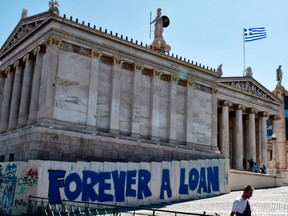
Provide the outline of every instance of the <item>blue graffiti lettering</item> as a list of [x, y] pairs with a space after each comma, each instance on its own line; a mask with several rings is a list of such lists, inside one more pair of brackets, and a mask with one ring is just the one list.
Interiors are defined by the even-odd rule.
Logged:
[[169, 199], [172, 195], [172, 192], [170, 184], [170, 180], [169, 169], [163, 169], [162, 172], [162, 179], [161, 188], [160, 195], [160, 199], [164, 199], [164, 192], [165, 190]]
[[180, 177], [179, 194], [187, 195], [189, 193], [188, 188], [192, 191], [196, 190], [198, 187], [197, 193], [211, 193], [213, 189], [213, 191], [219, 191], [219, 168], [215, 166], [216, 167], [206, 167], [208, 168], [202, 167], [200, 170], [200, 174], [199, 172], [196, 168], [192, 168], [189, 172], [188, 184], [185, 181], [186, 172], [185, 168], [181, 168], [180, 171]]
[[[53, 170], [49, 170], [49, 202], [52, 204], [60, 203], [61, 198], [59, 189], [64, 186], [64, 193], [68, 200], [74, 200], [81, 196], [80, 195], [82, 192], [81, 201], [89, 201], [110, 202], [114, 201], [121, 202], [125, 201], [125, 197], [137, 197], [138, 199], [142, 199], [146, 197], [152, 196], [149, 186], [149, 182], [151, 181], [151, 173], [146, 170], [138, 170], [138, 179], [137, 176], [137, 171], [134, 170], [125, 172], [125, 171], [102, 172], [96, 173], [98, 172], [90, 171], [86, 170], [82, 172], [83, 176], [81, 180], [80, 176], [76, 173], [72, 173], [67, 176], [64, 181], [65, 171]], [[96, 184], [98, 187], [98, 195], [95, 189]], [[167, 184], [170, 188], [170, 181], [167, 181]], [[172, 192], [167, 191], [170, 197]], [[166, 186], [164, 190], [168, 190]], [[114, 194], [112, 193], [114, 188]]]

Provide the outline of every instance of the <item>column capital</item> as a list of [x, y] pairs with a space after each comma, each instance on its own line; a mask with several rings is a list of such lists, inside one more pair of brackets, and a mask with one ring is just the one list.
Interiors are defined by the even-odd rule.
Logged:
[[243, 110], [245, 110], [245, 106], [240, 104], [235, 104], [233, 105], [234, 109], [239, 110], [245, 111]]
[[30, 57], [29, 53], [25, 55], [24, 56], [22, 60], [24, 61], [22, 62], [26, 62], [29, 58]]
[[134, 70], [137, 70], [142, 71], [144, 67], [144, 65], [140, 64], [135, 64], [135, 66]]
[[20, 60], [18, 60], [14, 62], [13, 66], [14, 68], [18, 67], [20, 62], [18, 61]]
[[59, 48], [64, 48], [64, 44], [62, 40], [63, 39], [57, 38], [50, 38], [46, 40], [46, 45], [48, 46], [53, 45], [58, 47]]
[[11, 67], [9, 65], [5, 70], [5, 75], [6, 75], [11, 71]]
[[274, 120], [281, 120], [281, 117], [278, 115], [271, 115], [270, 114], [269, 119]]
[[113, 59], [113, 63], [121, 66], [124, 62], [124, 60], [120, 58], [114, 57]]
[[227, 100], [222, 100], [220, 101], [219, 102], [220, 107], [221, 106], [225, 106], [232, 107], [232, 102], [231, 102]]
[[218, 94], [219, 88], [215, 87], [213, 88], [212, 89], [212, 94]]
[[177, 82], [178, 78], [179, 77], [175, 76], [171, 75], [171, 81], [173, 82]]
[[187, 86], [194, 88], [195, 88], [195, 82], [190, 80], [187, 80]]
[[155, 76], [160, 77], [162, 73], [160, 72], [162, 71], [154, 70], [153, 71], [153, 76]]
[[91, 57], [94, 58], [100, 59], [103, 54], [102, 52], [94, 50], [91, 50]]
[[268, 117], [269, 116], [267, 112], [263, 111], [259, 111], [258, 113], [259, 117]]
[[257, 114], [258, 110], [257, 112], [257, 109], [253, 108], [247, 108], [246, 111], [247, 113], [252, 114]]
[[33, 50], [33, 55], [36, 55], [40, 52], [41, 48], [42, 47], [38, 46]]

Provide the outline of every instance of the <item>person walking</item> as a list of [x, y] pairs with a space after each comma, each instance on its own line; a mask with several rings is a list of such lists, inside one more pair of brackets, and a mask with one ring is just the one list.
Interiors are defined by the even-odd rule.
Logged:
[[232, 210], [230, 214], [230, 216], [251, 216], [251, 210], [250, 205], [248, 199], [250, 199], [252, 196], [254, 189], [251, 185], [248, 185], [244, 187], [243, 194], [239, 197], [235, 199], [232, 205]]

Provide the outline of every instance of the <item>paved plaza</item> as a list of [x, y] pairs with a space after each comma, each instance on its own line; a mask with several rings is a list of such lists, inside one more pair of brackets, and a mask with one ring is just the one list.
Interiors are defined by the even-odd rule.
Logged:
[[[264, 189], [256, 189], [250, 199], [250, 202], [253, 216], [288, 216], [288, 186], [283, 187]], [[242, 194], [242, 191], [235, 191], [228, 194], [218, 196], [210, 198], [196, 200], [176, 203], [169, 204], [164, 207], [161, 207], [161, 209], [166, 210], [180, 211], [184, 212], [199, 213], [203, 213], [204, 211], [208, 214], [212, 215], [216, 213], [222, 216], [226, 216], [230, 215], [232, 203], [234, 199]]]

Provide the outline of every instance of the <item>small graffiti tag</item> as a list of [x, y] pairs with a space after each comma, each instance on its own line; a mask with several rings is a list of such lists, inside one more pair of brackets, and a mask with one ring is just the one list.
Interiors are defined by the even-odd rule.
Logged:
[[17, 183], [18, 186], [26, 185], [27, 186], [32, 186], [37, 184], [38, 182], [38, 171], [34, 171], [31, 169], [30, 169], [27, 174], [28, 175], [21, 178], [18, 178]]
[[27, 202], [22, 199], [15, 199], [15, 207], [17, 208], [19, 206], [25, 206], [23, 207], [27, 206]]

